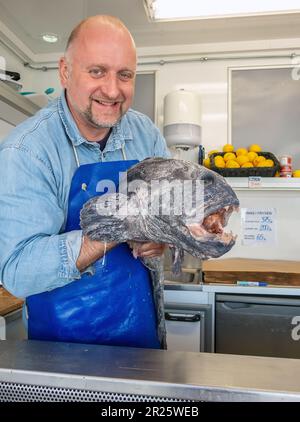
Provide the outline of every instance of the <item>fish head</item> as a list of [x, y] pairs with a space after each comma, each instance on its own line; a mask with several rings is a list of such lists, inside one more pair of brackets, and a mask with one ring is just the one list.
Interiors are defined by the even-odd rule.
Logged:
[[[236, 237], [231, 231], [227, 232], [226, 227], [233, 212], [239, 211], [239, 201], [235, 193], [224, 177], [202, 166], [198, 168], [194, 170], [195, 181], [200, 182], [193, 191], [191, 197], [191, 205], [190, 209], [182, 214], [182, 222], [184, 226], [188, 231], [189, 237], [185, 250], [194, 256], [200, 257], [201, 259], [216, 258], [221, 256], [228, 252], [234, 245], [236, 241]], [[195, 191], [197, 196], [195, 201]]]
[[224, 177], [206, 168], [195, 163], [183, 160], [151, 158], [136, 165], [128, 171], [128, 182], [141, 178], [147, 187], [135, 189], [131, 198], [137, 208], [140, 201], [140, 208], [147, 209], [147, 217], [146, 222], [151, 229], [152, 241], [165, 242], [172, 246], [185, 251], [196, 257], [203, 259], [220, 257], [230, 250], [235, 243], [236, 237], [232, 232], [226, 233], [225, 228], [233, 211], [239, 211], [239, 201], [235, 193]]

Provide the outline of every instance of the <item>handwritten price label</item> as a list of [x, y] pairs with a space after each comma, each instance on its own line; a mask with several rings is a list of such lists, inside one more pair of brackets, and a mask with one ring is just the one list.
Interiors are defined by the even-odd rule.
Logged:
[[242, 220], [242, 230], [243, 234], [242, 239], [242, 244], [246, 246], [263, 245], [276, 243], [277, 236], [276, 235], [276, 209], [274, 208], [263, 209], [251, 208], [242, 208], [241, 212]]
[[250, 176], [248, 179], [248, 187], [251, 188], [258, 188], [262, 186], [262, 181], [260, 176]]

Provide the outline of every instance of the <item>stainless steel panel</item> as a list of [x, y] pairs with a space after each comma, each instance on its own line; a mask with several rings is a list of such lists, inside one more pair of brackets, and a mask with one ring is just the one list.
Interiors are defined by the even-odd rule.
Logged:
[[102, 346], [30, 341], [17, 342], [3, 341], [0, 344], [0, 387], [3, 391], [13, 384], [32, 386], [46, 387], [79, 391], [127, 395], [188, 400], [221, 401], [300, 401], [300, 360], [183, 352]]
[[22, 318], [22, 309], [18, 309], [6, 315], [5, 314], [6, 330], [6, 340], [23, 340], [27, 339], [27, 331], [25, 328]]
[[293, 333], [295, 326], [293, 322], [295, 316], [300, 318], [300, 303], [299, 299], [295, 299], [279, 297], [249, 296], [245, 295], [217, 295], [216, 310], [216, 335], [215, 344], [217, 353], [226, 353], [291, 358], [300, 358], [300, 341], [293, 337]]
[[296, 306], [300, 306], [300, 298], [294, 297], [279, 296], [279, 295], [274, 296], [270, 295], [266, 296], [267, 295], [261, 295], [257, 294], [255, 295], [227, 294], [216, 294], [216, 302], [225, 302], [223, 301], [232, 302], [238, 302], [249, 303], [260, 304], [275, 305]]

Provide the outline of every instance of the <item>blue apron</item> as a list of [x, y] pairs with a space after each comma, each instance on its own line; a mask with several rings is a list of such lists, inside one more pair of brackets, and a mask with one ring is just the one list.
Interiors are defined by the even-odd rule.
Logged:
[[[58, 341], [149, 348], [160, 348], [157, 330], [157, 319], [152, 290], [152, 286], [149, 272], [139, 259], [134, 258], [127, 243], [122, 243], [107, 252], [103, 258], [94, 263], [94, 275], [87, 273], [83, 274], [80, 280], [76, 280], [63, 287], [31, 296], [26, 299], [28, 318], [28, 338], [37, 340]], [[84, 203], [90, 198], [100, 194], [96, 190], [98, 182], [104, 179], [110, 179], [118, 186], [119, 172], [125, 171], [138, 161], [117, 161], [83, 165], [79, 166], [74, 175], [71, 183], [66, 231], [76, 230], [80, 229], [80, 211]]]

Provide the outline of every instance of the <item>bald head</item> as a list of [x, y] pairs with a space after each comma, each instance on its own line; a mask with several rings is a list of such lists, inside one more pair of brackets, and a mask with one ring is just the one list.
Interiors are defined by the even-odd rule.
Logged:
[[66, 98], [71, 112], [79, 129], [85, 138], [91, 141], [99, 139], [107, 134], [109, 129], [118, 123], [130, 106], [133, 99], [136, 68], [136, 49], [132, 36], [126, 27], [118, 18], [104, 15], [97, 15], [86, 19], [78, 24], [71, 33], [64, 57], [60, 58], [59, 68], [61, 83], [66, 92]]
[[87, 18], [81, 21], [72, 31], [68, 39], [66, 47], [65, 54], [66, 58], [70, 58], [71, 52], [76, 44], [80, 39], [80, 37], [85, 35], [86, 31], [96, 31], [109, 30], [122, 32], [125, 37], [128, 37], [129, 41], [132, 45], [132, 49], [136, 50], [134, 39], [128, 29], [122, 21], [116, 17], [108, 15], [95, 15]]

